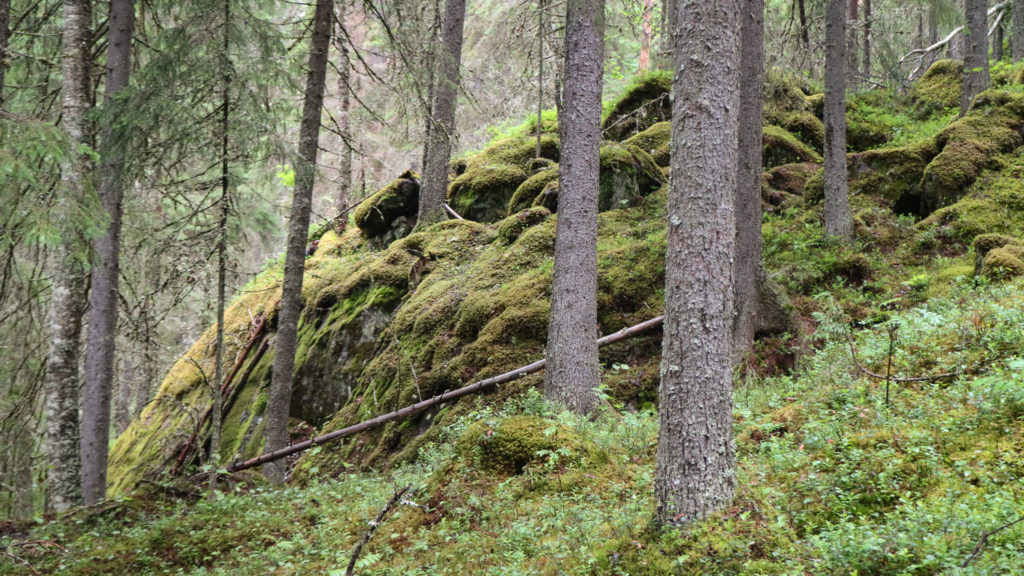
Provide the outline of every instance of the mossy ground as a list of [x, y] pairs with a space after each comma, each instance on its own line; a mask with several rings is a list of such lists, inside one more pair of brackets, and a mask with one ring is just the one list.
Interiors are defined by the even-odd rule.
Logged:
[[[774, 169], [765, 180], [793, 189], [763, 220], [766, 267], [794, 304], [796, 332], [762, 341], [735, 379], [738, 496], [733, 506], [688, 531], [651, 529], [659, 341], [657, 333], [603, 349], [605, 409], [595, 420], [579, 420], [539, 400], [540, 374], [335, 445], [319, 446], [298, 460], [291, 487], [270, 490], [250, 476], [214, 498], [170, 498], [192, 487], [164, 483], [125, 495], [142, 479], [163, 472], [209, 399], [202, 374], [212, 374], [212, 328], [170, 372], [156, 400], [116, 443], [110, 464], [114, 503], [28, 528], [33, 545], [7, 548], [45, 574], [309, 574], [337, 570], [396, 486], [413, 485], [409, 501], [390, 516], [364, 551], [357, 569], [366, 574], [994, 574], [1024, 563], [1024, 523], [995, 533], [966, 570], [960, 567], [985, 533], [1020, 517], [1024, 491], [1023, 281], [1001, 272], [974, 277], [978, 245], [991, 254], [1015, 245], [974, 239], [985, 232], [1024, 241], [1023, 152], [999, 148], [957, 201], [920, 222], [893, 212], [893, 188], [913, 178], [881, 177], [852, 194], [857, 240], [847, 247], [823, 240], [820, 203], [798, 190], [809, 169]], [[358, 228], [326, 233], [308, 264], [297, 387], [332, 386], [340, 404], [321, 431], [336, 429], [453, 387], [528, 363], [543, 356], [556, 217], [536, 209], [490, 224], [443, 222], [378, 250], [368, 247]], [[661, 313], [666, 243], [664, 188], [628, 207], [599, 215], [600, 328], [605, 334]], [[258, 452], [271, 353], [245, 360], [249, 377], [226, 420], [224, 459]], [[229, 359], [246, 344], [253, 319], [262, 312], [272, 323], [280, 289], [280, 267], [268, 270], [239, 296], [228, 315]], [[885, 145], [886, 167], [861, 158], [875, 172], [920, 168], [904, 157], [915, 145], [947, 148], [956, 138], [951, 127], [938, 147], [935, 119], [929, 117]], [[964, 130], [998, 134], [1017, 102], [995, 93], [977, 116]], [[897, 377], [957, 372], [956, 379], [890, 384], [861, 374], [851, 359], [850, 339], [860, 364], [877, 373], [891, 367]], [[23, 563], [0, 555], [0, 573], [30, 573]]]

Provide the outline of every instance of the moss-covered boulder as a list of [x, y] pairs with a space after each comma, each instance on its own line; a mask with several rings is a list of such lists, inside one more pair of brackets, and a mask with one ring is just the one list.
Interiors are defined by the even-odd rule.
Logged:
[[671, 120], [671, 105], [670, 96], [672, 85], [672, 78], [670, 73], [663, 71], [655, 71], [637, 78], [634, 82], [612, 106], [602, 124], [604, 138], [621, 141], [646, 130], [655, 124]]
[[817, 152], [822, 153], [824, 145], [825, 130], [823, 122], [817, 117], [809, 111], [803, 111], [801, 112], [794, 112], [787, 115], [778, 122], [780, 126], [797, 137], [800, 141], [809, 146]]
[[401, 218], [414, 218], [418, 210], [420, 182], [412, 172], [405, 172], [398, 178], [359, 204], [354, 212], [354, 219], [357, 226], [368, 238], [381, 236], [386, 234], [395, 227], [395, 221]]
[[499, 239], [510, 244], [516, 240], [525, 230], [544, 221], [552, 213], [546, 207], [532, 207], [520, 211], [499, 222], [497, 227]]
[[553, 452], [560, 450], [559, 459], [564, 455], [571, 461], [584, 455], [585, 449], [582, 437], [572, 428], [552, 421], [533, 416], [522, 415], [509, 417], [492, 426], [484, 422], [477, 422], [471, 425], [457, 441], [456, 453], [463, 458], [476, 460], [483, 469], [509, 474], [518, 474], [529, 464], [547, 461]]
[[913, 103], [921, 116], [926, 116], [936, 111], [959, 106], [962, 95], [963, 71], [963, 63], [957, 60], [946, 59], [936, 61], [920, 79], [912, 94]]
[[991, 251], [1008, 246], [1013, 246], [1015, 247], [1024, 246], [1024, 241], [1022, 241], [1007, 235], [995, 233], [977, 235], [972, 244], [972, 248], [975, 254], [975, 275], [979, 275], [984, 273], [985, 264], [986, 258]]
[[774, 126], [765, 126], [763, 134], [763, 145], [762, 160], [763, 168], [767, 170], [776, 167], [788, 164], [812, 162], [819, 163], [823, 161], [822, 156], [782, 127]]
[[518, 187], [509, 201], [508, 210], [508, 214], [515, 214], [533, 205], [535, 201], [549, 183], [557, 180], [559, 176], [559, 170], [557, 165], [538, 172], [529, 178]]
[[982, 269], [982, 274], [993, 277], [1002, 278], [1019, 276], [1024, 274], [1024, 246], [1018, 245], [1007, 245], [1002, 247], [993, 249], [984, 257]]
[[813, 107], [808, 95], [812, 94], [813, 90], [806, 78], [775, 68], [766, 70], [763, 99], [763, 110], [765, 122], [771, 124], [784, 125], [784, 119], [795, 113], [813, 112]]
[[919, 210], [921, 197], [920, 186], [926, 167], [936, 154], [935, 147], [931, 141], [924, 141], [906, 147], [872, 150], [847, 155], [848, 173], [851, 193], [870, 194], [888, 200], [891, 207], [898, 213], [917, 214]]
[[[454, 180], [448, 190], [448, 201], [452, 208], [464, 218], [479, 222], [495, 222], [504, 218], [509, 214], [510, 201], [518, 188], [531, 176], [531, 170], [540, 167], [534, 162], [536, 139], [531, 137], [508, 139], [495, 143], [467, 161], [465, 172]], [[557, 162], [559, 155], [559, 145], [557, 136], [545, 134], [541, 138], [541, 158]]]
[[787, 195], [800, 196], [804, 194], [807, 180], [820, 169], [820, 165], [815, 163], [794, 163], [773, 168], [762, 175], [762, 198], [769, 206], [778, 206], [786, 200]]
[[659, 122], [646, 130], [624, 141], [623, 144], [636, 146], [651, 155], [655, 162], [658, 166], [665, 167], [669, 165], [670, 156], [671, 122]]
[[1024, 95], [1002, 91], [989, 90], [978, 96], [969, 115], [953, 123], [940, 132], [935, 139], [936, 148], [942, 150], [927, 167], [923, 176], [921, 213], [927, 214], [956, 202], [964, 195], [969, 187], [986, 168], [994, 166], [1000, 153], [1009, 152], [1024, 143], [1021, 133], [1024, 128]]

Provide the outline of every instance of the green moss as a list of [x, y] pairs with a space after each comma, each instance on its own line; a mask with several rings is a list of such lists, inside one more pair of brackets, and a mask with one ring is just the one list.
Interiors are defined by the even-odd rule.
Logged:
[[365, 200], [355, 209], [354, 214], [355, 223], [364, 233], [368, 237], [380, 236], [387, 232], [395, 219], [403, 216], [408, 217], [415, 216], [418, 210], [419, 192], [419, 184], [412, 174], [408, 173], [383, 188]]
[[548, 209], [541, 207], [533, 207], [518, 212], [498, 223], [498, 237], [503, 241], [507, 243], [511, 243], [515, 241], [524, 230], [541, 222], [547, 218], [551, 213]]
[[520, 185], [516, 190], [509, 202], [508, 209], [508, 214], [513, 215], [522, 210], [531, 206], [540, 193], [544, 190], [545, 186], [559, 177], [559, 171], [557, 165], [536, 173]]
[[993, 249], [984, 257], [982, 273], [987, 276], [991, 276], [1000, 278], [1018, 276], [1024, 273], [1024, 246], [1020, 245], [1007, 245], [1002, 247]]
[[787, 164], [806, 162], [814, 162], [819, 163], [823, 161], [821, 155], [799, 140], [794, 135], [782, 128], [775, 126], [764, 126], [762, 164], [765, 169], [769, 169]]
[[811, 113], [803, 111], [789, 113], [780, 121], [779, 125], [797, 137], [800, 141], [809, 146], [817, 152], [821, 153], [823, 151], [825, 132], [824, 125], [822, 121]]
[[625, 145], [633, 145], [650, 154], [658, 166], [668, 166], [669, 160], [669, 145], [671, 137], [671, 122], [659, 122], [646, 130], [629, 138], [622, 143]]
[[959, 61], [947, 59], [936, 61], [920, 79], [912, 95], [913, 101], [922, 116], [926, 116], [937, 110], [959, 106], [962, 94], [963, 70], [963, 64]]
[[820, 166], [815, 163], [795, 163], [775, 167], [763, 174], [763, 182], [767, 187], [799, 196], [804, 194], [805, 186], [809, 178], [819, 170]]
[[599, 212], [638, 204], [640, 200], [661, 187], [664, 183], [663, 175], [659, 167], [648, 153], [635, 146], [606, 143], [600, 150]]
[[806, 78], [778, 69], [768, 69], [765, 74], [765, 83], [763, 107], [765, 121], [770, 124], [783, 124], [784, 119], [795, 113], [813, 112], [813, 107], [809, 100], [815, 97], [807, 97], [813, 90]]
[[979, 275], [983, 273], [984, 263], [986, 255], [992, 250], [1006, 246], [1016, 246], [1024, 244], [1024, 242], [1012, 237], [1002, 234], [992, 233], [978, 235], [972, 243], [972, 249], [975, 255], [975, 265], [974, 274]]
[[602, 124], [604, 138], [620, 141], [643, 132], [657, 123], [671, 120], [671, 103], [669, 97], [672, 85], [672, 78], [670, 72], [657, 70], [637, 77], [619, 98], [610, 104], [610, 110], [606, 115]]
[[[566, 426], [534, 416], [513, 416], [503, 420], [496, 426], [492, 427], [481, 421], [470, 426], [457, 441], [456, 453], [464, 458], [478, 457], [482, 468], [510, 474], [518, 474], [529, 464], [547, 459], [545, 452], [560, 450], [578, 459], [584, 452], [582, 439], [576, 431]], [[569, 463], [572, 459], [567, 462], [560, 458], [560, 462]]]
[[848, 171], [851, 193], [860, 194], [869, 194], [886, 199], [898, 213], [919, 213], [921, 195], [920, 186], [927, 166], [935, 155], [934, 147], [929, 140], [925, 142], [900, 148], [880, 149], [847, 155]]

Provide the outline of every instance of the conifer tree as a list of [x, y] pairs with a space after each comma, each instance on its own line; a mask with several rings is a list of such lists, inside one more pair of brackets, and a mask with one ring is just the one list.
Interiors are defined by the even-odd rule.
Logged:
[[825, 108], [824, 112], [825, 134], [825, 235], [849, 242], [853, 237], [853, 225], [848, 192], [848, 178], [846, 164], [846, 69], [847, 62], [846, 45], [846, 14], [843, 0], [828, 0], [826, 20]]

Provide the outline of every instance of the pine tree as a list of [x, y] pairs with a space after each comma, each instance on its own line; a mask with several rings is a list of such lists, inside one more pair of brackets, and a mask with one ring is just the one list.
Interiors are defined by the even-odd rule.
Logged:
[[846, 33], [846, 14], [843, 0], [829, 0], [826, 16], [825, 108], [824, 112], [825, 134], [825, 233], [827, 237], [833, 237], [849, 242], [853, 237], [853, 226], [848, 193], [848, 178], [846, 164], [846, 67], [847, 61], [845, 37]]
[[988, 51], [987, 14], [988, 4], [987, 0], [965, 0], [966, 21], [965, 34], [964, 78], [960, 112], [961, 117], [965, 116], [973, 102], [974, 98], [988, 87], [990, 81], [988, 57]]

